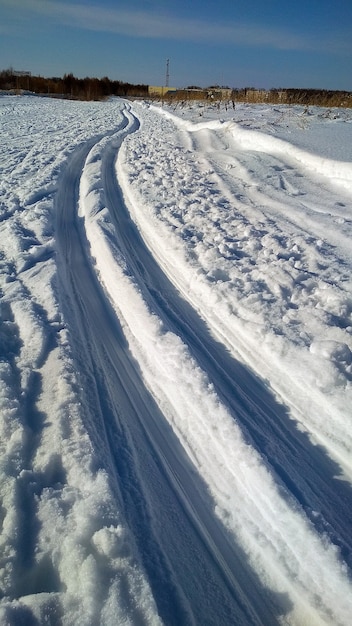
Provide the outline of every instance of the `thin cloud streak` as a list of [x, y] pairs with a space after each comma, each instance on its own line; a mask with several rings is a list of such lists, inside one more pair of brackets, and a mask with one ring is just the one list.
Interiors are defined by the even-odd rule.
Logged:
[[[61, 3], [54, 0], [27, 0], [25, 10], [51, 18], [65, 25], [87, 30], [112, 33], [139, 38], [183, 40], [213, 44], [230, 44], [239, 46], [266, 47], [281, 50], [294, 50], [298, 51], [317, 50], [322, 48], [341, 53], [347, 48], [342, 38], [336, 39], [332, 38], [323, 42], [298, 35], [286, 30], [273, 29], [254, 24], [235, 24], [209, 23], [201, 20], [187, 19], [164, 15], [160, 16], [142, 11], [138, 11], [118, 9], [108, 9], [97, 6]], [[13, 8], [24, 9], [22, 0], [1, 0]]]

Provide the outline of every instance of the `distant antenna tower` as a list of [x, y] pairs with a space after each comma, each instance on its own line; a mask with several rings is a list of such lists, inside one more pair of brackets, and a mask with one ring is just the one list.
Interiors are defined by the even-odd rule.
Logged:
[[169, 59], [167, 59], [166, 64], [166, 79], [165, 86], [168, 87], [169, 85]]

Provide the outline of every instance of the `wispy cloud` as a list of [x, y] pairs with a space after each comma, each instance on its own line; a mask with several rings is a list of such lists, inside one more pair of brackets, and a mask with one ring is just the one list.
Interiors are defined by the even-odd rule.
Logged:
[[[239, 46], [247, 46], [268, 47], [281, 50], [312, 50], [322, 47], [322, 42], [316, 41], [310, 37], [294, 33], [289, 30], [265, 27], [257, 24], [239, 23], [210, 23], [200, 19], [192, 19], [180, 18], [169, 15], [157, 15], [151, 12], [129, 9], [109, 8], [62, 2], [55, 0], [27, 0], [24, 8], [22, 0], [1, 0], [3, 4], [52, 19], [66, 25], [87, 30], [103, 32], [110, 32], [126, 36], [157, 39], [188, 40], [196, 42], [206, 42], [210, 44], [231, 44]], [[331, 38], [329, 42], [325, 40], [324, 45], [331, 52], [335, 49], [336, 53], [343, 50], [344, 44], [341, 38]]]

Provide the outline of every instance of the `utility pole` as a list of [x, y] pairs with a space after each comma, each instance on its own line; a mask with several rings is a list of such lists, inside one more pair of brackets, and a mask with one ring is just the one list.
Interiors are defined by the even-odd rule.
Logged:
[[165, 86], [168, 87], [169, 87], [169, 59], [167, 59], [166, 64], [166, 79]]

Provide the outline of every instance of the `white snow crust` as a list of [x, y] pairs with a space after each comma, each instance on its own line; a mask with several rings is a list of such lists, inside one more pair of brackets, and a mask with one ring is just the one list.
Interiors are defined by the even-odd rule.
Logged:
[[30, 97], [0, 97], [2, 152], [0, 158], [0, 381], [0, 468], [1, 474], [0, 623], [15, 625], [35, 618], [39, 624], [162, 624], [152, 589], [126, 518], [116, 475], [110, 470], [110, 450], [87, 425], [95, 419], [82, 391], [83, 380], [76, 368], [69, 323], [61, 309], [60, 255], [56, 253], [55, 197], [70, 156], [94, 137], [80, 176], [77, 215], [91, 265], [121, 325], [129, 349], [147, 387], [212, 498], [215, 514], [240, 547], [265, 588], [289, 598], [290, 607], [278, 620], [285, 625], [349, 625], [352, 606], [351, 568], [329, 531], [319, 532], [311, 520], [321, 512], [307, 513], [301, 501], [277, 480], [263, 450], [253, 445], [217, 391], [216, 382], [198, 361], [184, 338], [164, 323], [150, 304], [121, 247], [104, 188], [104, 159], [108, 149], [116, 152], [115, 174], [123, 200], [145, 243], [161, 270], [205, 323], [215, 341], [225, 347], [228, 354], [255, 375], [264, 389], [269, 389], [300, 432], [334, 464], [338, 480], [352, 483], [351, 407], [352, 403], [352, 111], [313, 108], [236, 105], [236, 109], [206, 105], [159, 107], [115, 100], [102, 103], [81, 103]]
[[[145, 115], [143, 132], [127, 139], [121, 152], [117, 171], [134, 217], [154, 254], [185, 297], [189, 298], [229, 349], [258, 372], [290, 407], [292, 415], [317, 441], [327, 447], [351, 479], [351, 387], [352, 373], [351, 222], [352, 163], [327, 160], [323, 140], [318, 154], [309, 153], [298, 147], [301, 135], [309, 132], [309, 128], [301, 127], [303, 112], [295, 110], [287, 113], [295, 143], [273, 136], [277, 126], [270, 127], [271, 134], [243, 127], [243, 122], [218, 120], [197, 122], [181, 119], [164, 110], [157, 131], [155, 116], [151, 113]], [[347, 136], [351, 136], [351, 120], [338, 117], [339, 123], [344, 124]], [[325, 118], [317, 108], [313, 115], [316, 126]], [[170, 134], [178, 136], [171, 145]], [[279, 125], [278, 134], [284, 135]]]
[[27, 97], [1, 97], [0, 104], [2, 151], [0, 188], [1, 208], [0, 237], [1, 279], [0, 444], [1, 448], [0, 623], [6, 625], [31, 623], [71, 625], [161, 623], [148, 585], [135, 553], [135, 548], [109, 476], [101, 466], [101, 454], [95, 448], [84, 424], [90, 407], [82, 406], [79, 380], [72, 358], [69, 336], [60, 311], [57, 289], [55, 250], [55, 219], [53, 203], [60, 173], [74, 147], [96, 136], [115, 130], [121, 122], [121, 106], [115, 103], [78, 103]]

